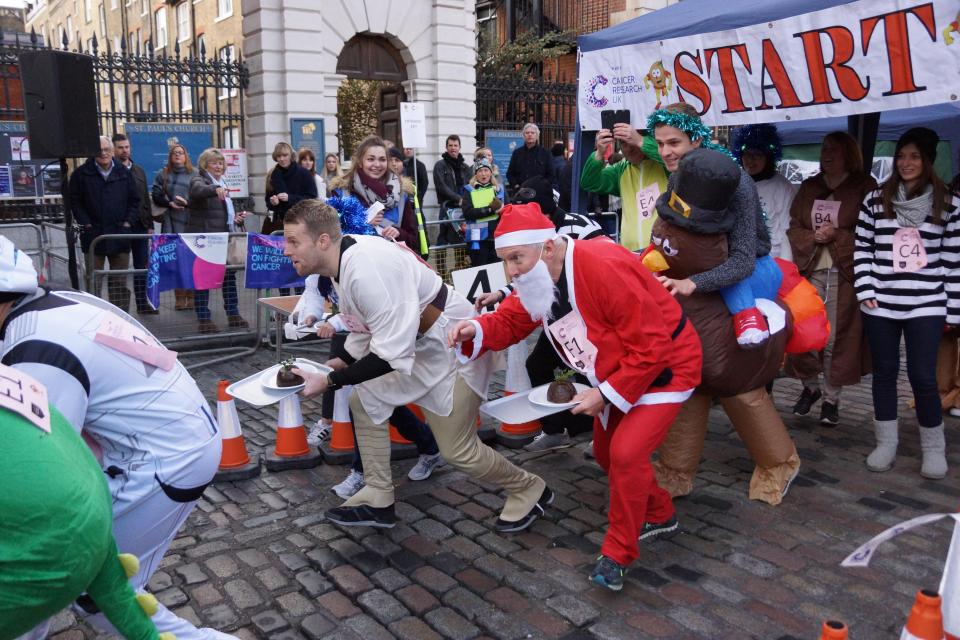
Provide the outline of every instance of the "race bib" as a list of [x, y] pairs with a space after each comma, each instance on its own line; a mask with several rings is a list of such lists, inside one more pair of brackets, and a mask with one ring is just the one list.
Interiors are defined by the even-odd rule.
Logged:
[[170, 370], [174, 367], [177, 357], [177, 352], [171, 351], [158, 344], [155, 339], [144, 331], [112, 313], [106, 313], [94, 337], [94, 341], [136, 359], [166, 371]]
[[46, 387], [25, 373], [4, 365], [0, 365], [0, 407], [10, 410], [26, 419], [39, 429], [49, 434], [51, 430], [49, 404]]
[[640, 190], [636, 194], [636, 202], [638, 213], [638, 218], [641, 222], [649, 219], [654, 215], [656, 208], [656, 202], [660, 195], [660, 190], [657, 183], [654, 183]]
[[929, 263], [918, 228], [898, 228], [894, 235], [893, 242], [893, 270], [898, 273], [918, 271]]
[[488, 230], [489, 228], [487, 223], [471, 223], [467, 225], [468, 233], [468, 241], [479, 241], [486, 240], [488, 236]]
[[825, 225], [829, 224], [836, 227], [840, 208], [841, 202], [836, 200], [820, 200], [818, 199], [814, 201], [811, 211], [811, 224], [814, 231], [818, 230]]
[[339, 315], [344, 325], [350, 332], [357, 333], [369, 334], [370, 330], [360, 319], [353, 315], [341, 313]]
[[587, 328], [581, 316], [576, 311], [572, 311], [549, 325], [548, 329], [556, 342], [560, 347], [568, 364], [581, 373], [585, 374], [594, 372], [597, 354], [597, 348], [587, 337]]

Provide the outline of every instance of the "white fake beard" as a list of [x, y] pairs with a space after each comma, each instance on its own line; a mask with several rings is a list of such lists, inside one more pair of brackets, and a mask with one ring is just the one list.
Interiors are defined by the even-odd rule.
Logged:
[[539, 322], [545, 319], [552, 319], [551, 308], [559, 293], [553, 281], [545, 262], [538, 260], [536, 265], [529, 272], [514, 277], [512, 281], [521, 304], [533, 320]]

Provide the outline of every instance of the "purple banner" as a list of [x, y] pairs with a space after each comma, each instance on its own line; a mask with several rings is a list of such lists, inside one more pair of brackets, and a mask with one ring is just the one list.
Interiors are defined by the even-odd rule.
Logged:
[[285, 237], [250, 233], [248, 237], [245, 282], [245, 288], [281, 288], [298, 287], [304, 285], [304, 278], [298, 275], [290, 259], [284, 256]]
[[212, 234], [155, 234], [151, 236], [147, 278], [147, 300], [154, 309], [158, 309], [160, 292], [172, 289], [183, 289], [200, 290], [221, 288], [225, 272], [228, 233], [214, 233]]

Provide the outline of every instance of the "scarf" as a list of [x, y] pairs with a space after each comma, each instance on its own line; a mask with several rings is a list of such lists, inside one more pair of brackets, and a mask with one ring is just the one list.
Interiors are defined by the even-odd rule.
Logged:
[[388, 172], [386, 184], [379, 180], [371, 178], [358, 168], [354, 175], [353, 182], [353, 191], [360, 196], [369, 206], [378, 201], [382, 203], [387, 211], [397, 207], [400, 190], [400, 178], [394, 174]]
[[909, 200], [906, 185], [901, 182], [898, 186], [896, 197], [891, 202], [896, 215], [898, 224], [902, 227], [909, 227], [914, 228], [919, 227], [932, 212], [933, 192], [932, 185], [927, 185], [926, 189], [919, 195]]
[[453, 172], [456, 185], [458, 191], [464, 187], [465, 183], [463, 173], [466, 167], [465, 162], [461, 154], [456, 157], [457, 158], [451, 157], [448, 152], [443, 152], [442, 158], [446, 164], [450, 167]]

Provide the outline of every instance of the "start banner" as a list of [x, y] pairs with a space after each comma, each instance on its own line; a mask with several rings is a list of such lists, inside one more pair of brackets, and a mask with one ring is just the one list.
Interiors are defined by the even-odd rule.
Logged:
[[601, 126], [601, 110], [629, 109], [633, 127], [644, 128], [647, 115], [659, 107], [679, 100], [692, 104], [708, 125], [736, 125], [838, 116], [938, 104], [960, 100], [960, 4], [955, 0], [863, 0], [772, 22], [725, 31], [583, 52], [579, 56], [579, 117], [583, 130], [598, 130]]

